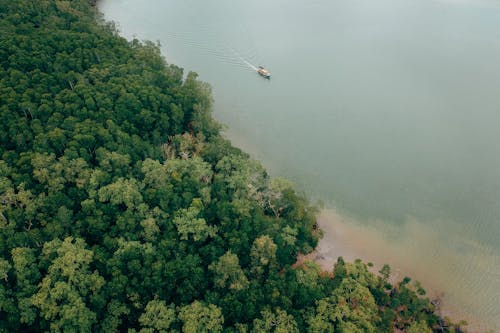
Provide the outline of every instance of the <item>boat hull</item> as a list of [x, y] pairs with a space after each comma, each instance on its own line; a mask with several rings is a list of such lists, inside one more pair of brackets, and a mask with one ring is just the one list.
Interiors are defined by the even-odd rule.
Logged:
[[258, 73], [259, 75], [267, 79], [270, 79], [271, 77], [271, 75], [270, 74], [266, 74]]
[[270, 71], [267, 71], [264, 67], [260, 66], [257, 70], [257, 73], [261, 76], [267, 79], [270, 79], [271, 77], [271, 76], [269, 72]]

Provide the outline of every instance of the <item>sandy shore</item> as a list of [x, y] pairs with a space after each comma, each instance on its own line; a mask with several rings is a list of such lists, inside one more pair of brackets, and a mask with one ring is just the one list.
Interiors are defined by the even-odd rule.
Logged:
[[[392, 283], [400, 281], [403, 277], [408, 276], [421, 282], [428, 295], [431, 299], [437, 298], [441, 300], [440, 312], [442, 316], [447, 316], [456, 321], [463, 319], [469, 323], [468, 332], [485, 332], [488, 328], [481, 324], [483, 318], [477, 318], [467, 313], [453, 295], [455, 282], [448, 284], [448, 278], [445, 265], [443, 267], [445, 272], [441, 275], [434, 269], [440, 265], [434, 261], [435, 255], [425, 256], [425, 250], [435, 249], [435, 242], [440, 241], [432, 237], [434, 233], [425, 226], [409, 223], [403, 227], [399, 226], [392, 229], [381, 222], [368, 226], [357, 223], [352, 219], [343, 216], [334, 210], [325, 209], [318, 215], [318, 223], [324, 234], [316, 249], [307, 259], [316, 261], [325, 271], [330, 271], [340, 255], [347, 261], [353, 261], [358, 258], [374, 264], [373, 271], [378, 271], [382, 265], [389, 264], [392, 268]], [[455, 253], [440, 253], [439, 256], [445, 256], [456, 257]], [[429, 258], [422, 261], [422, 257]]]

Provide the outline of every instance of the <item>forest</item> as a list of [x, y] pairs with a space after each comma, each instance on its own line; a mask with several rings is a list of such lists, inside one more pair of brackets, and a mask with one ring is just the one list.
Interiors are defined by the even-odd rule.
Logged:
[[297, 255], [312, 252], [321, 236], [314, 217], [318, 210], [284, 178], [271, 178], [262, 166], [221, 136], [221, 127], [211, 116], [212, 100], [210, 86], [195, 75], [165, 61], [157, 44], [147, 41], [125, 40], [88, 0], [0, 0], [0, 332], [280, 332], [421, 332], [461, 332], [461, 327], [441, 318], [421, 287], [408, 278], [391, 285], [388, 265], [375, 275], [363, 261], [345, 262], [341, 257], [328, 273], [311, 261], [296, 266]]

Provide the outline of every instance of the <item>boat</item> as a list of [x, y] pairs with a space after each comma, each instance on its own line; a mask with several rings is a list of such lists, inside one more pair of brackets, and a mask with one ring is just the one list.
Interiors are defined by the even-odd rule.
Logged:
[[263, 77], [270, 80], [271, 76], [270, 72], [263, 67], [264, 66], [259, 66], [258, 70], [257, 68], [257, 73]]

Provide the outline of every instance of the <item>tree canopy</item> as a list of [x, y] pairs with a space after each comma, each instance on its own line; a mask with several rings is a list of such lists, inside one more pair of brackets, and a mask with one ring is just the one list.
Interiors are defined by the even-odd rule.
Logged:
[[285, 179], [271, 179], [263, 167], [219, 135], [220, 126], [211, 118], [212, 99], [209, 85], [164, 60], [157, 44], [121, 38], [111, 22], [105, 22], [88, 0], [0, 1], [0, 332], [356, 332], [391, 332], [395, 329], [426, 332], [441, 323], [431, 303], [411, 283], [387, 284], [388, 267], [377, 277], [362, 262], [346, 263], [340, 259], [332, 272], [324, 273], [312, 262], [293, 268], [297, 254], [310, 252], [318, 242], [314, 207]]

